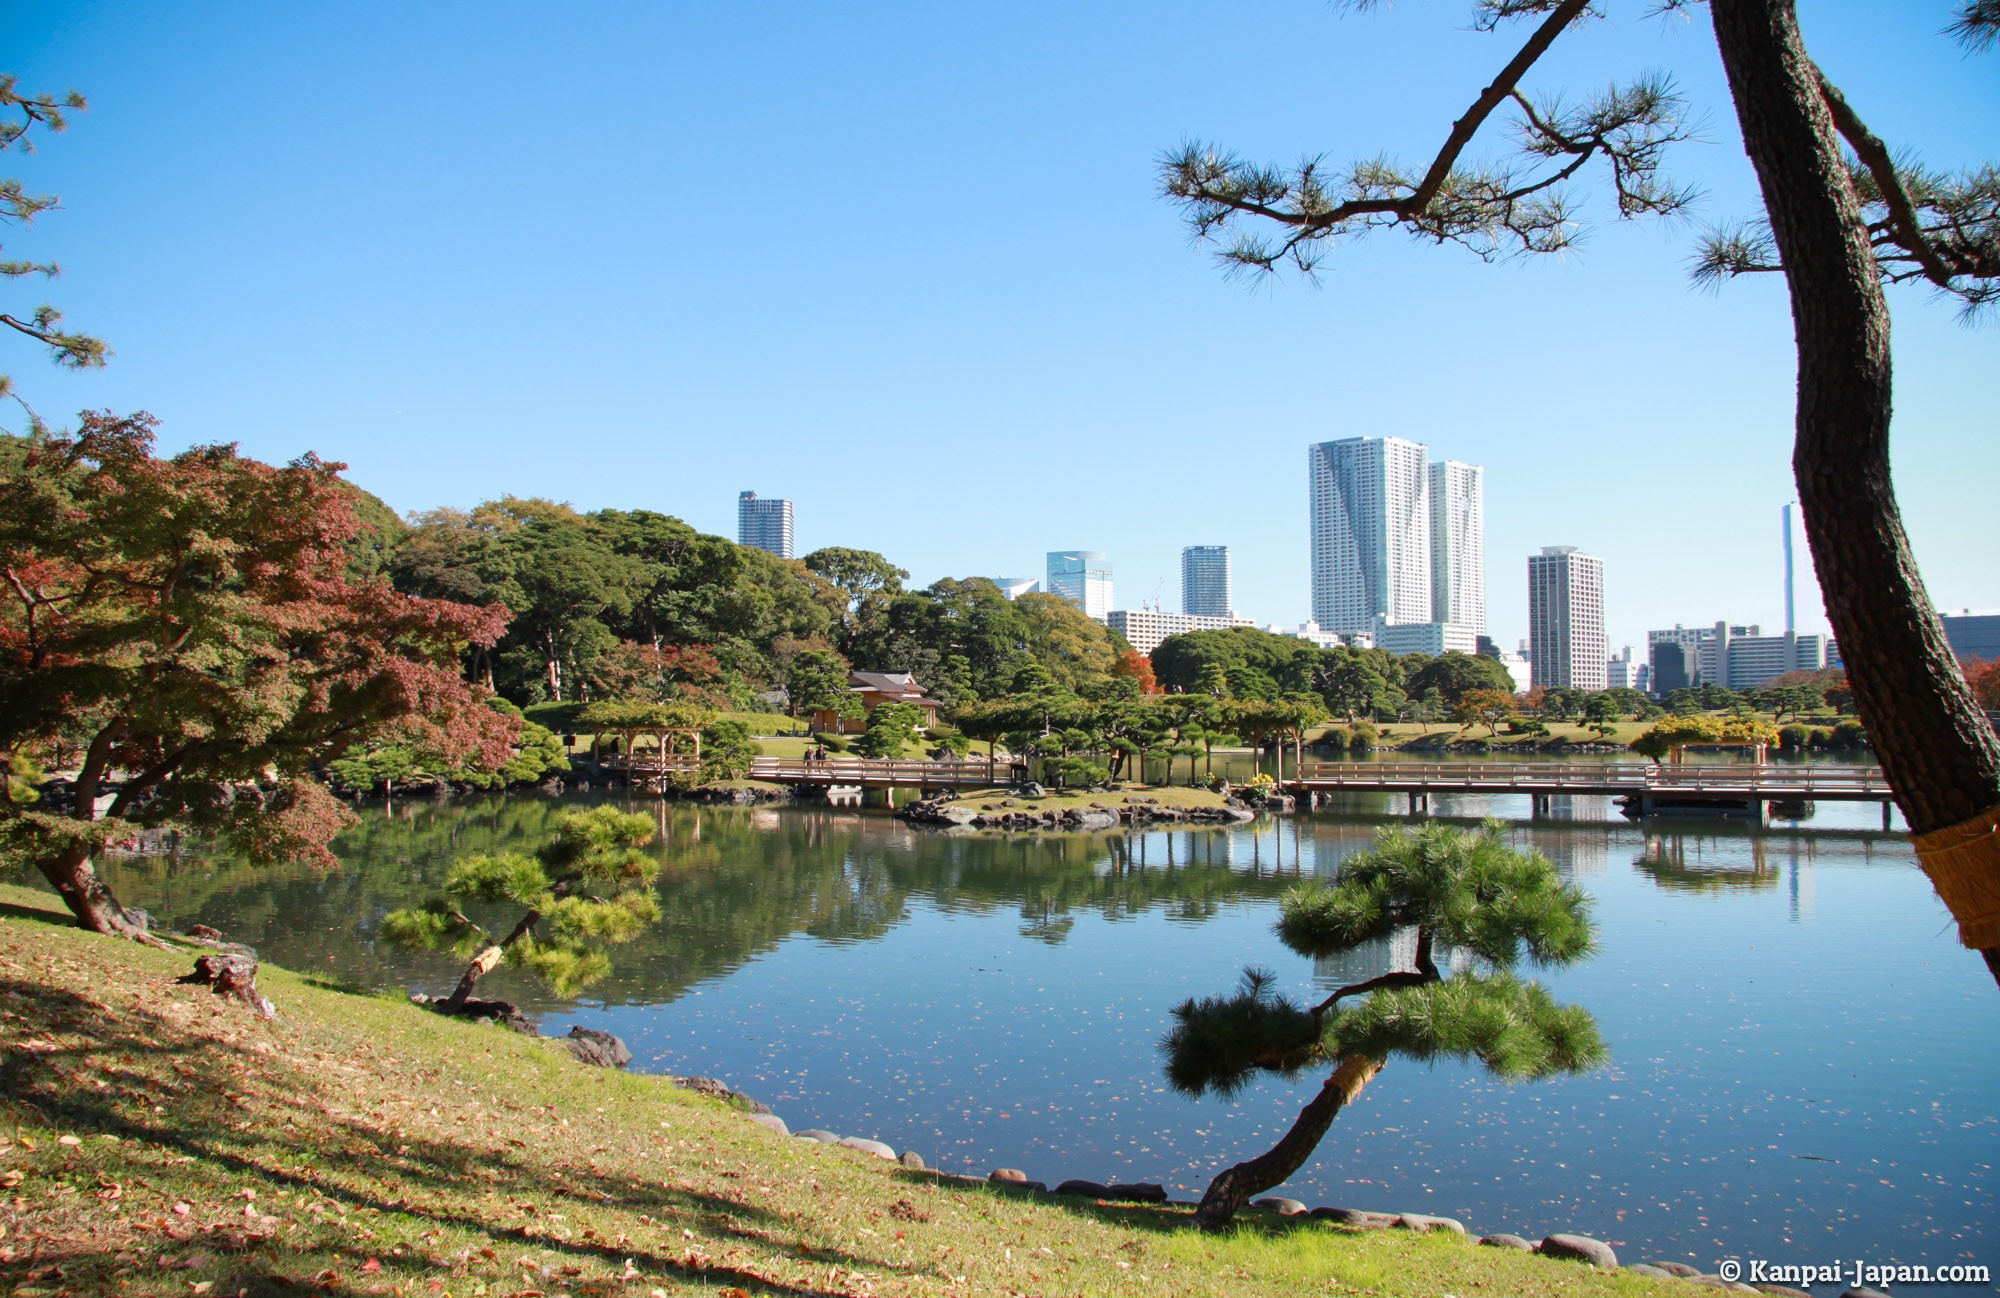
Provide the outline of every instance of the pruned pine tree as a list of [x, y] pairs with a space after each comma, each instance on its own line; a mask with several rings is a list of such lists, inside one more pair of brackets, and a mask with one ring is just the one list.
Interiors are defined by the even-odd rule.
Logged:
[[[416, 907], [391, 912], [382, 923], [386, 938], [410, 949], [448, 949], [471, 958], [459, 982], [440, 1007], [449, 1014], [463, 1010], [478, 981], [505, 960], [533, 971], [559, 996], [570, 997], [611, 972], [604, 948], [633, 940], [661, 914], [652, 886], [662, 862], [644, 850], [655, 834], [654, 822], [647, 816], [602, 806], [557, 817], [554, 837], [535, 854], [513, 853], [469, 857], [456, 863], [445, 880], [443, 893]], [[501, 937], [467, 916], [466, 909], [480, 906], [514, 906], [522, 911]]]
[[[1808, 53], [1792, 0], [1707, 0], [1713, 31], [1765, 209], [1758, 219], [1709, 233], [1694, 259], [1696, 280], [1711, 283], [1749, 272], [1782, 273], [1789, 291], [1799, 366], [1792, 463], [1813, 560], [1862, 719], [1911, 829], [1921, 863], [1956, 920], [1963, 945], [1979, 950], [2000, 982], [2000, 740], [1981, 715], [1921, 582], [1892, 487], [1889, 452], [1892, 387], [1887, 283], [1920, 284], [1972, 316], [2000, 302], [2000, 172], [1989, 162], [1951, 171], [1927, 168], [1879, 137]], [[1291, 168], [1260, 165], [1195, 142], [1163, 159], [1162, 186], [1200, 238], [1222, 240], [1220, 257], [1231, 271], [1315, 270], [1329, 249], [1376, 229], [1397, 229], [1485, 257], [1564, 251], [1588, 216], [1570, 183], [1591, 167], [1602, 168], [1618, 218], [1684, 215], [1692, 196], [1662, 176], [1667, 148], [1690, 134], [1687, 106], [1669, 78], [1655, 73], [1568, 103], [1525, 89], [1534, 64], [1573, 27], [1601, 16], [1594, 0], [1474, 0], [1475, 27], [1492, 32], [1523, 19], [1533, 28], [1453, 123], [1427, 164], [1408, 168], [1378, 156], [1341, 169], [1316, 159]], [[1987, 0], [1955, 0], [1949, 32], [1973, 52], [1991, 50], [2000, 34], [2000, 7]], [[1477, 162], [1470, 152], [1477, 137], [1507, 119], [1518, 147], [1503, 162]], [[1934, 22], [1925, 5], [1896, 5], [1870, 20]], [[1653, 12], [1693, 10], [1697, 0], [1657, 0]], [[1345, 0], [1345, 8], [1369, 9], [1380, 0]]]
[[1214, 1177], [1194, 1218], [1203, 1230], [1220, 1230], [1247, 1201], [1283, 1183], [1305, 1164], [1336, 1117], [1391, 1058], [1476, 1060], [1497, 1078], [1530, 1080], [1589, 1070], [1606, 1057], [1592, 1016], [1583, 1008], [1558, 1004], [1541, 985], [1514, 976], [1518, 965], [1562, 966], [1586, 957], [1594, 947], [1586, 896], [1561, 880], [1544, 856], [1511, 848], [1492, 826], [1471, 833], [1431, 822], [1418, 829], [1385, 830], [1372, 849], [1345, 862], [1335, 884], [1306, 884], [1286, 894], [1275, 932], [1287, 948], [1310, 959], [1333, 955], [1415, 929], [1414, 968], [1391, 971], [1339, 988], [1315, 1005], [1305, 1007], [1274, 991], [1274, 974], [1252, 968], [1234, 994], [1189, 1000], [1172, 1011], [1177, 1022], [1160, 1044], [1168, 1083], [1185, 1095], [1231, 1097], [1265, 1072], [1292, 1079], [1317, 1066], [1334, 1066], [1320, 1089], [1273, 1148]]

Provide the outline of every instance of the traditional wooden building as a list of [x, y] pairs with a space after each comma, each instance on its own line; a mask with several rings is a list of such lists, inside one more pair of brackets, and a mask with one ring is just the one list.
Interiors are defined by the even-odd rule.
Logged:
[[941, 703], [926, 696], [911, 673], [854, 672], [849, 676], [849, 693], [858, 697], [862, 708], [861, 717], [844, 717], [832, 709], [817, 709], [812, 716], [812, 728], [816, 731], [837, 734], [858, 733], [866, 728], [866, 719], [876, 708], [885, 704], [904, 703], [915, 705], [923, 712], [923, 719], [914, 729], [925, 730], [935, 726]]

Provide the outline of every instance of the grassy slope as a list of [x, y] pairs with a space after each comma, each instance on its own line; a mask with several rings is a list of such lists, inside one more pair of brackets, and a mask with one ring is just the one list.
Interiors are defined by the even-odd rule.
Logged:
[[1254, 1221], [1226, 1239], [1186, 1231], [1184, 1209], [1034, 1203], [830, 1147], [776, 1137], [729, 1109], [647, 1077], [585, 1069], [551, 1046], [490, 1027], [441, 1020], [398, 1001], [355, 995], [267, 966], [260, 985], [280, 1006], [276, 1021], [259, 1021], [241, 1004], [173, 983], [190, 958], [83, 934], [45, 910], [46, 896], [0, 887], [0, 1287], [17, 1294], [632, 1294], [1266, 1294], [1341, 1291], [1387, 1294], [1641, 1294], [1660, 1291], [1652, 1282], [1430, 1236]]

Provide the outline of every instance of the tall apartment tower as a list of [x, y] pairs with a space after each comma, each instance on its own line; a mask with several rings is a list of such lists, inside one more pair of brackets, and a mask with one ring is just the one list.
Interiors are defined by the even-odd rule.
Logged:
[[1313, 620], [1325, 630], [1345, 634], [1372, 632], [1378, 615], [1395, 624], [1432, 621], [1431, 529], [1425, 446], [1399, 438], [1351, 438], [1316, 444], [1309, 448], [1310, 524]]
[[762, 549], [786, 559], [794, 558], [793, 525], [793, 503], [787, 499], [760, 499], [755, 492], [746, 490], [740, 493], [738, 505], [738, 541], [740, 545]]
[[1181, 558], [1182, 612], [1187, 615], [1227, 618], [1232, 615], [1231, 569], [1229, 552], [1227, 546], [1188, 546], [1183, 548]]
[[1607, 689], [1607, 643], [1604, 624], [1602, 558], [1582, 554], [1574, 546], [1551, 546], [1528, 558], [1532, 688], [1564, 688], [1595, 691]]
[[1093, 619], [1103, 622], [1111, 610], [1113, 599], [1113, 577], [1111, 563], [1103, 553], [1092, 551], [1061, 551], [1047, 553], [1047, 590], [1075, 604]]
[[1483, 467], [1455, 461], [1433, 463], [1428, 468], [1432, 593], [1431, 621], [1452, 624], [1483, 635], [1486, 630], [1483, 493]]

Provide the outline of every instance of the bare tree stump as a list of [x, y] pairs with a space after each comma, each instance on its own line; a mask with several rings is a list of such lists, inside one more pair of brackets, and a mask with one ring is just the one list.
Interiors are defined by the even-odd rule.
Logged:
[[275, 1005], [258, 992], [255, 979], [259, 963], [255, 955], [240, 951], [199, 956], [193, 972], [177, 980], [179, 984], [208, 985], [214, 994], [241, 999], [266, 1019], [275, 1017]]

